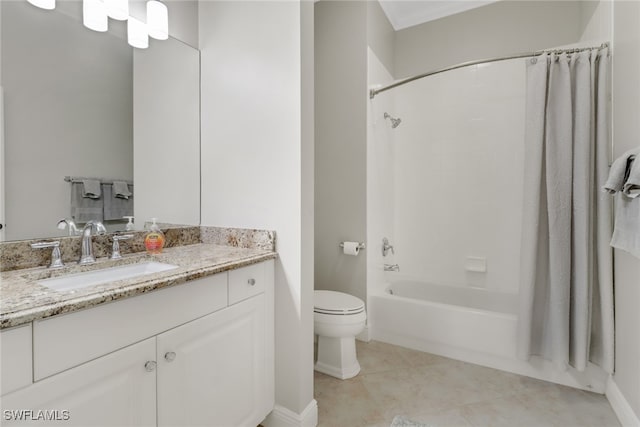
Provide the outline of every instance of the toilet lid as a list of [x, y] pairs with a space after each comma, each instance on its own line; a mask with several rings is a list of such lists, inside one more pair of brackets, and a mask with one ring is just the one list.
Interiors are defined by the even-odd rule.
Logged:
[[323, 290], [316, 290], [314, 293], [314, 312], [318, 313], [327, 314], [343, 315], [348, 314], [356, 314], [362, 312], [364, 309], [364, 302], [355, 296], [340, 292]]

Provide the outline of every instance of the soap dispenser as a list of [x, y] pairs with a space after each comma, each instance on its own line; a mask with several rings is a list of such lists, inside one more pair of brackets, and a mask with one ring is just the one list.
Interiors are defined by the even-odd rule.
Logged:
[[125, 229], [127, 231], [133, 231], [135, 230], [135, 226], [133, 220], [134, 220], [134, 216], [123, 216], [124, 219], [128, 219], [128, 223], [126, 224]]
[[152, 223], [149, 228], [150, 230], [146, 235], [144, 240], [144, 244], [146, 249], [149, 254], [157, 254], [161, 253], [165, 243], [165, 238], [164, 234], [156, 223], [157, 219], [152, 217]]

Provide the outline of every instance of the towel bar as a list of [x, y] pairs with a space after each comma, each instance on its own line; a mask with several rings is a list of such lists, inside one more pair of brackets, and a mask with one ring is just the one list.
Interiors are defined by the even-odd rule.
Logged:
[[113, 181], [120, 181], [125, 182], [130, 185], [133, 185], [133, 181], [129, 180], [121, 179], [105, 179], [93, 177], [81, 177], [65, 176], [64, 181], [73, 183], [74, 182], [81, 182], [84, 180], [96, 180], [100, 181], [101, 184], [105, 184], [109, 185], [113, 184]]

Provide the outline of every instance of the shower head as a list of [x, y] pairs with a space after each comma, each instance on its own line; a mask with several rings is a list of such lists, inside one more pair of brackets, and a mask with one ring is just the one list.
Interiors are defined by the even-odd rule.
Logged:
[[399, 118], [395, 118], [390, 115], [386, 112], [384, 114], [384, 118], [387, 119], [387, 118], [390, 119], [392, 128], [394, 128], [394, 129], [400, 125], [401, 121], [401, 119]]

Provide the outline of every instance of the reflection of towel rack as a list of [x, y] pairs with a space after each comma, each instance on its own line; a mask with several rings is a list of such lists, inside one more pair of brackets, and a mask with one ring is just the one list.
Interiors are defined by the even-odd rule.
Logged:
[[92, 177], [81, 177], [65, 176], [64, 181], [73, 183], [76, 182], [81, 182], [84, 180], [99, 180], [101, 184], [104, 184], [109, 185], [113, 184], [113, 181], [120, 181], [125, 182], [130, 185], [133, 185], [133, 181], [129, 180], [117, 179], [104, 179]]

